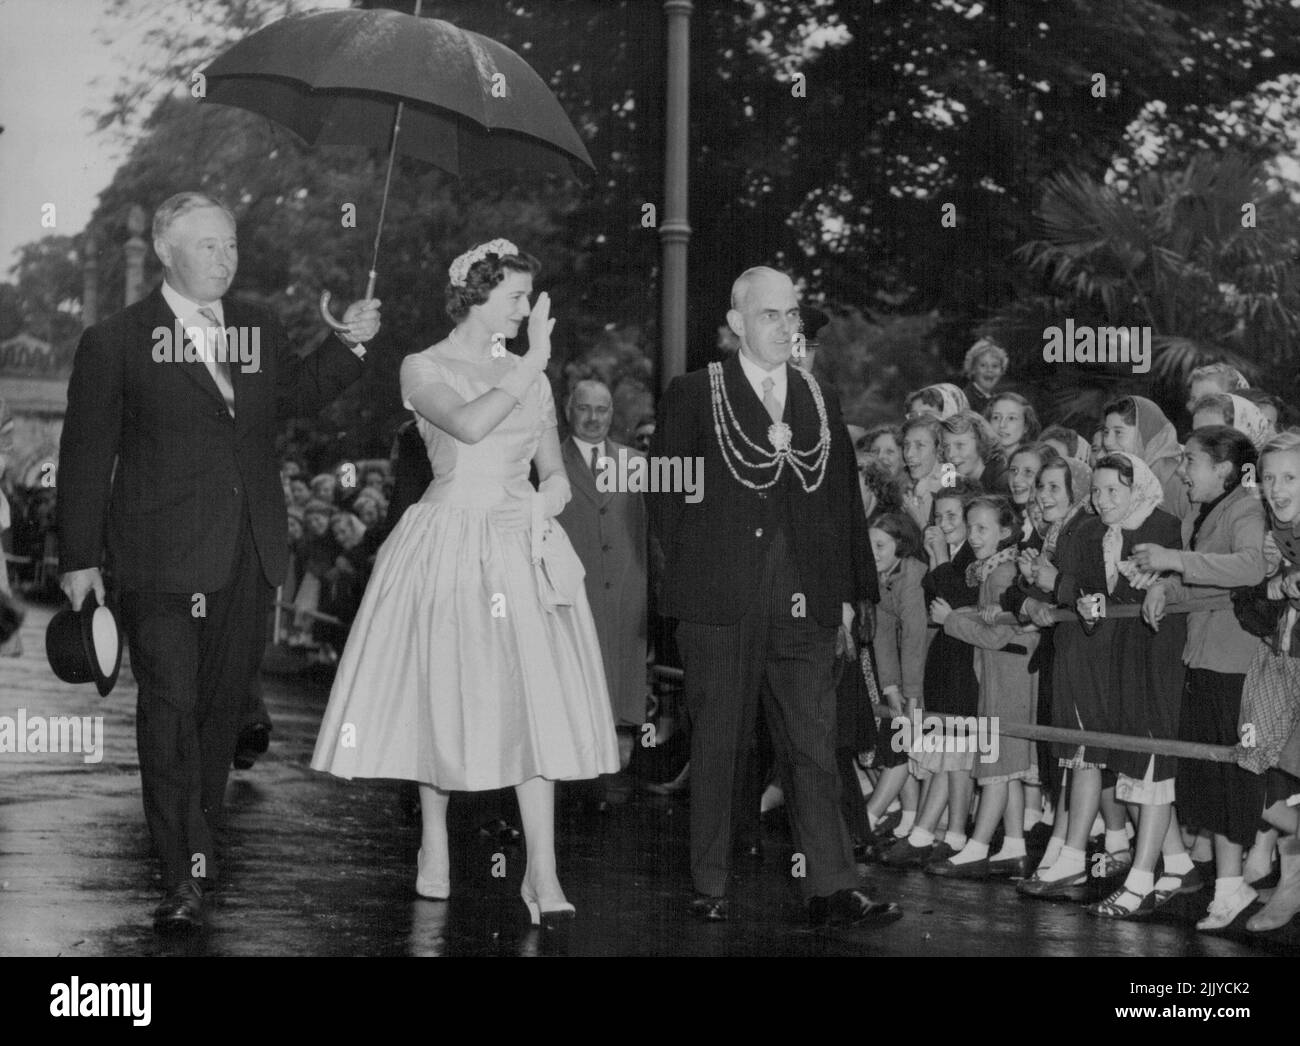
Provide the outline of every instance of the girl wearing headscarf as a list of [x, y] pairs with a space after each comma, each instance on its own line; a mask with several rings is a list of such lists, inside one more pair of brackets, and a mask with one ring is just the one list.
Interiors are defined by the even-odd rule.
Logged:
[[1075, 458], [1086, 464], [1090, 463], [1091, 449], [1088, 440], [1076, 431], [1060, 425], [1053, 425], [1044, 430], [1038, 440], [1053, 445], [1063, 458]]
[[1153, 401], [1141, 396], [1127, 396], [1114, 400], [1103, 407], [1102, 449], [1106, 454], [1123, 453], [1140, 457], [1160, 483], [1164, 498], [1162, 508], [1179, 519], [1190, 511], [1186, 486], [1177, 473], [1182, 453], [1173, 424]]
[[962, 411], [969, 410], [970, 406], [965, 394], [952, 383], [938, 383], [924, 388], [908, 396], [906, 402], [910, 414], [931, 413], [944, 420]]
[[1274, 433], [1269, 420], [1255, 403], [1235, 394], [1212, 394], [1200, 398], [1193, 406], [1193, 429], [1217, 425], [1223, 425], [1237, 430], [1246, 436], [1258, 452]]
[[[1076, 602], [1088, 636], [1083, 646], [1102, 663], [1107, 679], [1111, 718], [1104, 730], [1129, 737], [1177, 738], [1184, 683], [1183, 651], [1187, 632], [1185, 615], [1171, 615], [1155, 633], [1140, 618], [1089, 620], [1088, 592], [1098, 593], [1098, 588], [1084, 588]], [[1123, 886], [1087, 909], [1092, 915], [1114, 919], [1141, 918], [1177, 894], [1199, 889], [1200, 884], [1173, 814], [1176, 762], [1172, 757], [1116, 749], [1108, 754], [1106, 767], [1116, 773], [1115, 798], [1127, 804], [1137, 826], [1136, 851]], [[1179, 520], [1160, 507], [1165, 495], [1157, 476], [1137, 454], [1111, 453], [1100, 459], [1093, 475], [1093, 500], [1098, 522], [1085, 539], [1101, 552], [1105, 599], [1108, 605], [1143, 603], [1145, 596], [1144, 567], [1133, 559], [1137, 546], [1177, 547], [1181, 537]], [[1156, 862], [1163, 858], [1164, 873], [1158, 885], [1154, 878]]]

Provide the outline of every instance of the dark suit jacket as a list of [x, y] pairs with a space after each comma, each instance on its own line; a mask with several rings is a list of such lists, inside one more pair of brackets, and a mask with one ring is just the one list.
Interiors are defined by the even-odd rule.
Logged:
[[[830, 425], [831, 446], [825, 479], [815, 492], [806, 493], [787, 467], [778, 486], [764, 493], [737, 483], [722, 456], [712, 419], [708, 368], [675, 378], [661, 399], [651, 456], [704, 458], [703, 498], [691, 505], [683, 492], [650, 494], [651, 526], [661, 541], [666, 559], [660, 613], [680, 620], [713, 624], [733, 624], [753, 607], [765, 551], [788, 506], [791, 538], [809, 615], [825, 627], [840, 625], [842, 602], [879, 601], [877, 580], [857, 478], [856, 461], [834, 392], [820, 385]], [[766, 449], [770, 418], [734, 356], [723, 363], [723, 381], [736, 418], [749, 438]], [[810, 449], [818, 439], [819, 423], [814, 398], [801, 377], [787, 364], [787, 393], [783, 419], [792, 428], [794, 449]], [[745, 479], [767, 481], [773, 475], [738, 469]]]
[[246, 504], [265, 579], [274, 586], [283, 582], [288, 563], [286, 510], [274, 440], [281, 419], [314, 415], [363, 373], [362, 361], [334, 336], [305, 359], [292, 355], [281, 323], [264, 308], [223, 298], [224, 324], [256, 331], [260, 346], [258, 371], [244, 372], [238, 362], [231, 365], [236, 417], [232, 419], [210, 373], [202, 362], [155, 362], [155, 328], [175, 329], [175, 317], [158, 290], [83, 333], [74, 358], [57, 475], [60, 572], [100, 566], [107, 547], [120, 588], [176, 592], [211, 592], [226, 585]]

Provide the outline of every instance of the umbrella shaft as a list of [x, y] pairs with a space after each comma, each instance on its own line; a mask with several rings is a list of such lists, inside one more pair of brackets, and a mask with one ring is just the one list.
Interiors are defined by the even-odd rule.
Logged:
[[399, 100], [395, 113], [385, 180], [378, 223], [372, 255], [372, 261], [366, 298], [373, 297], [377, 262], [392, 174], [399, 136], [404, 102]]

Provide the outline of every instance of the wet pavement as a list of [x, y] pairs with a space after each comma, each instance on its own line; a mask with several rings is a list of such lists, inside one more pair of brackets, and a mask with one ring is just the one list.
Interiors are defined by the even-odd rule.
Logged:
[[790, 872], [789, 843], [769, 824], [767, 860], [738, 867], [735, 916], [730, 924], [698, 925], [688, 915], [686, 798], [634, 793], [628, 803], [598, 814], [572, 788], [562, 793], [557, 827], [561, 880], [579, 915], [569, 930], [547, 936], [529, 928], [518, 893], [523, 851], [478, 831], [497, 810], [493, 800], [457, 796], [451, 806], [453, 897], [448, 903], [419, 900], [412, 891], [420, 830], [413, 786], [389, 782], [345, 782], [314, 772], [308, 764], [328, 690], [328, 679], [265, 677], [264, 692], [276, 725], [270, 749], [252, 770], [232, 772], [221, 884], [212, 901], [207, 932], [182, 940], [161, 939], [151, 929], [150, 914], [160, 895], [141, 807], [134, 729], [135, 685], [126, 662], [113, 694], [101, 700], [93, 687], [64, 685], [47, 669], [43, 631], [53, 609], [34, 606], [24, 626], [24, 657], [0, 660], [0, 716], [103, 716], [103, 760], [86, 764], [81, 754], [0, 753], [0, 955], [495, 955], [499, 954], [678, 955], [1238, 956], [1300, 953], [1298, 924], [1271, 940], [1198, 934], [1189, 921], [1209, 903], [1208, 890], [1148, 923], [1105, 922], [1089, 916], [1077, 905], [1022, 901], [1009, 884], [953, 882], [871, 868], [866, 876], [876, 894], [903, 904], [907, 915], [898, 923], [872, 931], [813, 930], [806, 928]]

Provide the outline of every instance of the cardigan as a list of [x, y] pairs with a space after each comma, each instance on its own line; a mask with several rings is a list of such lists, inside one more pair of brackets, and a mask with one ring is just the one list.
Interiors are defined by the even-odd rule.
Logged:
[[[1224, 593], [1232, 589], [1257, 585], [1265, 576], [1263, 549], [1266, 516], [1258, 497], [1239, 485], [1210, 510], [1199, 530], [1196, 549], [1177, 552], [1183, 571], [1158, 582], [1165, 587], [1169, 603]], [[1229, 674], [1245, 674], [1261, 642], [1241, 627], [1231, 607], [1221, 610], [1189, 613], [1184, 661], [1189, 667]], [[1183, 545], [1188, 545], [1197, 513], [1192, 512], [1181, 519]]]

